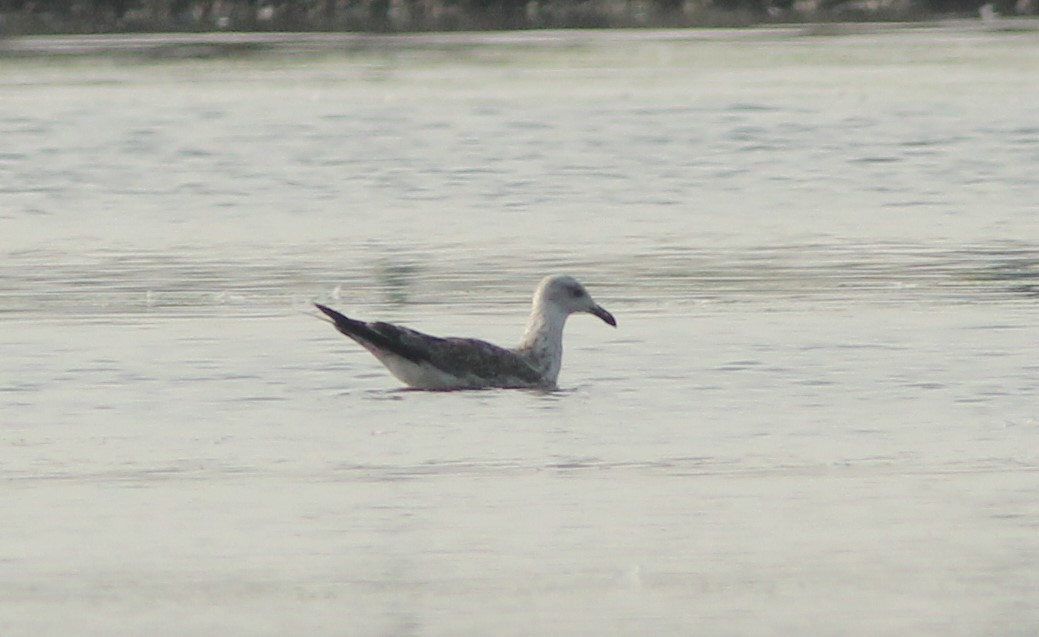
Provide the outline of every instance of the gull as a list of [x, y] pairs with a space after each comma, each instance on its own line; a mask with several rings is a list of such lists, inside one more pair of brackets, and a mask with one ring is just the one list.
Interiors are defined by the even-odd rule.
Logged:
[[577, 280], [568, 275], [553, 275], [542, 280], [534, 293], [532, 310], [519, 345], [511, 350], [484, 341], [470, 338], [440, 338], [401, 326], [383, 322], [366, 322], [350, 318], [321, 304], [314, 305], [329, 318], [338, 331], [355, 341], [370, 352], [399, 380], [414, 389], [441, 390], [495, 388], [524, 388], [555, 389], [561, 366], [563, 329], [568, 316], [574, 313], [589, 313], [616, 328], [616, 321], [612, 314], [596, 303]]

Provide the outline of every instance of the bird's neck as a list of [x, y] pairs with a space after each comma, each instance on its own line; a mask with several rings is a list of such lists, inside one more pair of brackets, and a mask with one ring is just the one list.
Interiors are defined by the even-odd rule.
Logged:
[[567, 314], [549, 304], [536, 303], [528, 320], [524, 334], [517, 349], [545, 378], [555, 383], [561, 367], [562, 349], [562, 335], [566, 320]]

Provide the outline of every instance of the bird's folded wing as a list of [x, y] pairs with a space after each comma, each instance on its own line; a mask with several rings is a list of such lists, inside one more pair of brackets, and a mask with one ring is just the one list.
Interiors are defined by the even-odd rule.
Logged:
[[379, 322], [367, 324], [370, 329], [381, 336], [384, 348], [415, 362], [426, 362], [439, 369], [458, 378], [487, 379], [504, 378], [522, 382], [526, 384], [538, 384], [543, 381], [542, 377], [528, 362], [515, 352], [478, 339], [458, 338], [439, 338], [400, 326]]

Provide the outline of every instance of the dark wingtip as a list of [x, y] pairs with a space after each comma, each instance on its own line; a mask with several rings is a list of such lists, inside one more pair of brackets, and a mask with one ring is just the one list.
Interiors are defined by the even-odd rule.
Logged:
[[318, 303], [314, 303], [315, 307], [331, 319], [334, 326], [340, 333], [356, 341], [371, 351], [373, 347], [392, 353], [415, 362], [420, 362], [428, 359], [428, 355], [419, 348], [409, 343], [402, 333], [407, 331], [402, 328], [384, 323], [368, 324], [362, 321], [350, 318], [332, 309]]
[[348, 335], [355, 322], [344, 315], [328, 307], [314, 302], [315, 307], [332, 320], [332, 322], [338, 330]]

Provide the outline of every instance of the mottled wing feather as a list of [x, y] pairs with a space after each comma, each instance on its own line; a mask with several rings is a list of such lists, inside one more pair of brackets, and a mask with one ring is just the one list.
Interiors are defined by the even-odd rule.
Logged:
[[321, 311], [331, 318], [339, 331], [353, 339], [380, 357], [385, 353], [396, 355], [417, 364], [426, 363], [448, 374], [466, 382], [494, 384], [503, 382], [534, 386], [544, 384], [544, 379], [531, 365], [515, 352], [478, 339], [452, 338], [435, 337], [418, 331], [384, 322], [369, 323], [350, 318], [320, 304], [315, 304]]
[[459, 377], [474, 376], [484, 379], [509, 379], [513, 382], [520, 381], [525, 384], [537, 385], [545, 383], [543, 377], [528, 363], [514, 352], [477, 339], [447, 338], [431, 346], [431, 364], [446, 372]]
[[459, 378], [478, 378], [490, 380], [497, 378], [509, 378], [531, 384], [544, 382], [539, 373], [515, 352], [478, 339], [436, 337], [407, 328], [387, 323], [378, 322], [367, 324], [371, 330], [381, 335], [385, 340], [393, 342], [396, 348], [412, 353], [420, 353], [422, 360], [409, 359], [419, 362], [426, 362], [443, 371]]
[[396, 354], [416, 363], [430, 362], [429, 354], [426, 344], [426, 340], [439, 340], [434, 337], [406, 328], [383, 322], [374, 322], [372, 323], [364, 323], [365, 328], [376, 338], [371, 339], [374, 344], [387, 351]]

